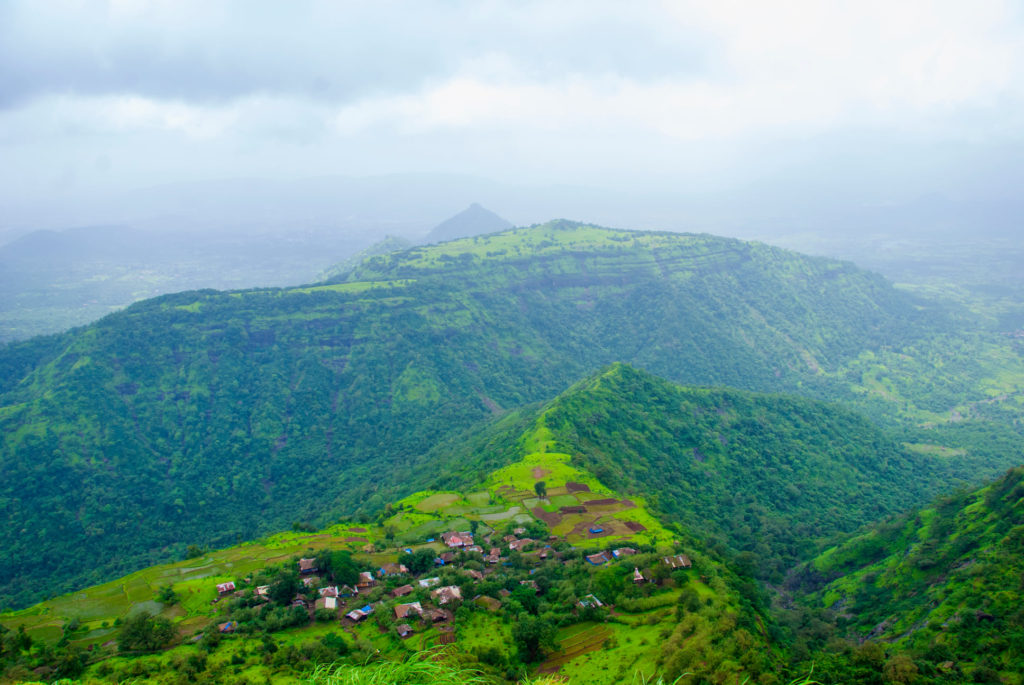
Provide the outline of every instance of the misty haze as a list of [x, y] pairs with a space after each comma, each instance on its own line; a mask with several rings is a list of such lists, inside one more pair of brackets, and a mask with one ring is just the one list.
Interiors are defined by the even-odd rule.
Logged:
[[1018, 683], [1024, 670], [1024, 512], [1024, 16], [1013, 2], [440, 2], [392, 3], [157, 0], [8, 0], [0, 10], [0, 683], [469, 683], [517, 685], [648, 683]]

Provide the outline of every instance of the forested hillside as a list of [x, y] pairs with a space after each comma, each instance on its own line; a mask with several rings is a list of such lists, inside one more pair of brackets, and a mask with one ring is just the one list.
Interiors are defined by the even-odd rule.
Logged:
[[[780, 682], [875, 683], [1014, 682], [1021, 670], [1020, 553], [1024, 470], [1018, 468], [979, 492], [950, 494], [921, 510], [895, 515], [944, 485], [945, 464], [901, 446], [863, 418], [843, 407], [787, 395], [680, 386], [619, 362], [573, 385], [553, 400], [511, 412], [436, 445], [397, 483], [376, 495], [429, 485], [430, 489], [391, 501], [366, 520], [342, 521], [322, 531], [302, 530], [268, 537], [145, 571], [19, 612], [0, 614], [0, 666], [8, 676], [26, 673], [146, 682], [304, 677], [320, 663], [333, 662], [354, 677], [377, 658], [398, 664], [415, 653], [448, 645], [440, 659], [471, 666], [484, 682], [522, 681], [527, 673], [550, 673], [610, 685], [640, 678], [689, 676], [700, 682]], [[338, 604], [314, 599], [316, 592], [340, 592]], [[453, 604], [430, 588], [436, 585], [458, 595]], [[847, 541], [819, 553], [845, 533]], [[144, 620], [151, 633], [140, 643]]]
[[822, 649], [830, 635], [845, 637], [852, 646], [870, 638], [872, 649], [856, 650], [836, 643], [815, 658], [821, 675], [829, 682], [869, 682], [873, 672], [881, 676], [885, 652], [878, 644], [891, 644], [890, 653], [898, 654], [904, 670], [925, 682], [1018, 682], [1024, 670], [1021, 647], [1024, 636], [1024, 613], [1021, 608], [1024, 577], [1024, 468], [1015, 468], [993, 484], [972, 492], [963, 491], [940, 498], [930, 506], [880, 524], [828, 551], [792, 575], [790, 583], [793, 594], [809, 593], [803, 601], [817, 617], [804, 623], [819, 626], [803, 637], [807, 648]]
[[614, 361], [629, 361], [677, 382], [773, 391], [828, 387], [832, 373], [863, 353], [926, 339], [953, 326], [950, 320], [853, 265], [710, 236], [627, 232], [558, 222], [371, 258], [342, 282], [300, 288], [184, 293], [148, 300], [69, 334], [7, 347], [0, 354], [4, 393], [0, 399], [1, 460], [4, 476], [0, 488], [0, 603], [16, 605], [181, 553], [187, 544], [222, 545], [301, 522], [323, 522], [332, 514], [376, 511], [408, 484], [413, 466], [435, 445], [508, 408], [550, 398], [573, 382]]
[[789, 395], [756, 393], [722, 388], [683, 387], [619, 362], [578, 383], [552, 401], [452, 445], [443, 445], [429, 457], [449, 476], [433, 481], [438, 487], [469, 487], [481, 469], [519, 458], [537, 434], [546, 435], [579, 466], [619, 492], [643, 497], [662, 516], [730, 549], [750, 575], [777, 582], [796, 563], [820, 551], [820, 544], [836, 535], [922, 503], [947, 484], [947, 465], [904, 448], [862, 417], [842, 407]]
[[860, 416], [840, 407], [793, 396], [760, 394], [719, 388], [702, 389], [677, 386], [619, 363], [557, 399], [543, 417], [556, 439], [570, 446], [576, 461], [613, 488], [649, 496], [653, 505], [669, 519], [724, 541], [737, 552], [751, 574], [780, 581], [785, 570], [814, 551], [816, 543], [921, 502], [936, 490], [943, 467], [935, 461], [905, 450]]

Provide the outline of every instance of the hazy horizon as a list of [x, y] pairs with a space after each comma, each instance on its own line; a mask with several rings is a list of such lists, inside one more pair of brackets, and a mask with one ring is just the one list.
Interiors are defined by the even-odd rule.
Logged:
[[628, 227], [712, 231], [749, 237], [777, 230], [996, 231], [1015, 232], [1021, 207], [1024, 22], [1014, 3], [772, 3], [428, 3], [365, 6], [351, 3], [149, 2], [126, 0], [37, 3], [15, 0], [0, 7], [0, 229], [4, 234], [98, 224], [204, 230], [262, 225], [282, 229], [353, 220], [431, 226], [477, 201], [518, 225], [564, 216]]

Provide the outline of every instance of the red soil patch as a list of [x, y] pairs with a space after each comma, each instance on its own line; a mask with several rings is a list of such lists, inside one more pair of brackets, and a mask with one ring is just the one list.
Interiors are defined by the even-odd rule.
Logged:
[[606, 498], [602, 499], [598, 499], [585, 501], [584, 504], [590, 506], [598, 506], [618, 504], [620, 502], [616, 499], [612, 498]]
[[367, 542], [367, 538], [353, 536], [345, 538], [344, 542]]
[[624, 524], [630, 531], [635, 532], [639, 532], [647, 530], [643, 525], [635, 521], [625, 521]]
[[559, 513], [546, 511], [541, 507], [535, 507], [530, 512], [537, 518], [545, 522], [549, 527], [553, 527], [561, 523], [562, 517]]
[[349, 528], [350, 532], [359, 533], [364, 533], [368, 531], [364, 528], [360, 527], [352, 527], [354, 528]]
[[538, 479], [542, 478], [550, 473], [550, 470], [543, 468], [539, 466], [534, 466], [531, 472], [533, 478]]
[[574, 505], [570, 506], [563, 506], [559, 508], [560, 513], [565, 514], [571, 514], [586, 513], [587, 510], [585, 506], [579, 505]]
[[[599, 538], [615, 534], [611, 525], [598, 523], [599, 517], [587, 521], [583, 521], [575, 525], [569, 534], [583, 536], [589, 539]], [[589, 528], [596, 527], [604, 529], [601, 533], [591, 533]]]
[[576, 482], [567, 482], [565, 486], [568, 493], [585, 492], [590, 492], [589, 486], [585, 484]]

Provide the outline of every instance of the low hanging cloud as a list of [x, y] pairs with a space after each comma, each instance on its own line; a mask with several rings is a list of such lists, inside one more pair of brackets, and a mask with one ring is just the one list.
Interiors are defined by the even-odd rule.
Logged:
[[[545, 175], [546, 181], [595, 181], [671, 174], [741, 176], [762, 163], [765, 140], [789, 144], [796, 152], [786, 154], [810, 169], [848, 140], [857, 147], [865, 137], [925, 144], [1018, 145], [1024, 128], [1024, 31], [1016, 2], [850, 2], [708, 0], [676, 2], [393, 2], [134, 0], [11, 1], [0, 4], [0, 152], [11, 162], [0, 177], [16, 195], [53, 185], [54, 168], [85, 183], [164, 181], [188, 174], [190, 162], [207, 174], [277, 174], [287, 167], [321, 174], [440, 169], [506, 177]], [[102, 156], [104, 174], [76, 172]]]
[[429, 2], [416, 3], [268, 2], [82, 2], [66, 0], [44, 3], [14, 0], [0, 7], [0, 104], [9, 107], [52, 94], [91, 96], [132, 94], [149, 98], [216, 103], [256, 95], [289, 96], [344, 103], [370, 94], [404, 92], [459, 73], [468, 64], [497, 55], [504, 56], [522, 77], [543, 79], [563, 73], [619, 73], [641, 80], [698, 68], [701, 56], [693, 47], [697, 32], [687, 40], [685, 28], [661, 26], [647, 11], [624, 15], [612, 4]]

